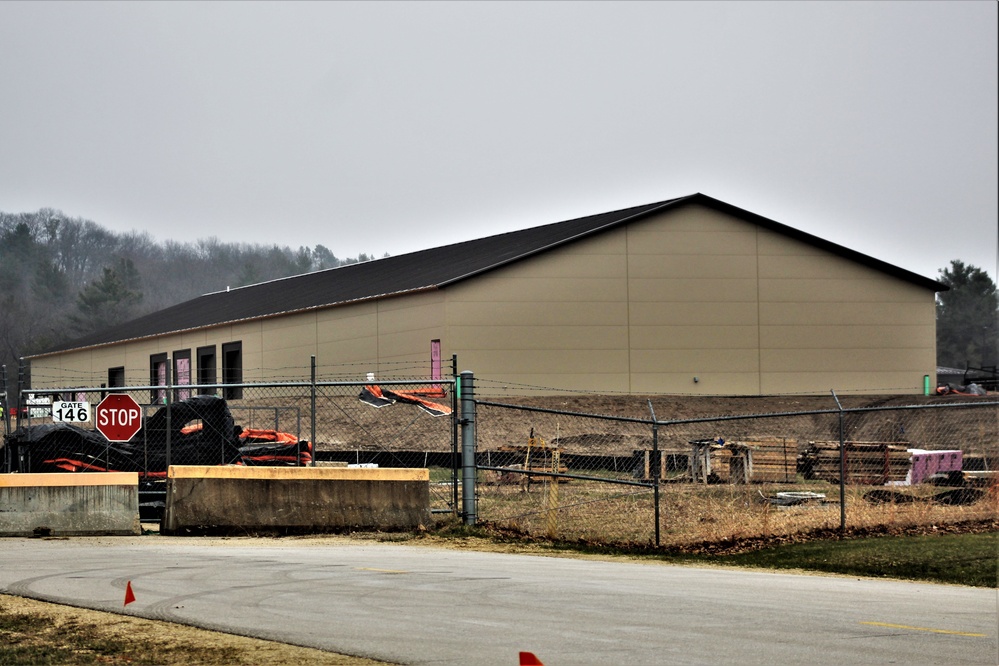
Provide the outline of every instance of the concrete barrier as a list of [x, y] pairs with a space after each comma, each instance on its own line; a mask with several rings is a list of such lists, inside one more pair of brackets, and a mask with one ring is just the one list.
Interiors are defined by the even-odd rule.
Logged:
[[138, 474], [133, 472], [63, 473], [7, 474], [0, 475], [0, 536], [82, 536], [105, 535], [141, 535], [138, 494]]
[[413, 529], [430, 522], [429, 472], [425, 469], [365, 468], [173, 466], [168, 469], [166, 503], [161, 529], [162, 534], [186, 534], [219, 533], [236, 534], [276, 531], [283, 533], [337, 532], [353, 529]]

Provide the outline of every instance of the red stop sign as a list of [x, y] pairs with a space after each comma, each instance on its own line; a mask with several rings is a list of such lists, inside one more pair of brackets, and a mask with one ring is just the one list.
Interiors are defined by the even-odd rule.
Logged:
[[127, 442], [142, 428], [142, 410], [136, 401], [128, 394], [110, 394], [97, 405], [95, 412], [96, 428], [102, 434], [111, 442]]

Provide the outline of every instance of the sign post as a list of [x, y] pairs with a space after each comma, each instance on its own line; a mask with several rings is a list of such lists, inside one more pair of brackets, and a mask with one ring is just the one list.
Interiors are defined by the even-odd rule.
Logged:
[[134, 399], [128, 394], [110, 394], [97, 405], [95, 412], [96, 429], [110, 442], [126, 442], [132, 439], [142, 427], [142, 409]]

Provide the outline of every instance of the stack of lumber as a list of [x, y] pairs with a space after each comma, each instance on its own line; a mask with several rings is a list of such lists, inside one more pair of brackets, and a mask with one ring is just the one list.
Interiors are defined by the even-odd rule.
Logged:
[[[895, 481], [905, 481], [910, 467], [909, 443], [895, 442], [859, 442], [847, 441], [845, 445], [845, 483], [881, 485]], [[840, 443], [836, 441], [814, 441], [809, 443], [806, 459], [811, 469], [811, 474], [817, 479], [838, 483], [840, 479]]]
[[760, 436], [729, 442], [705, 440], [692, 441], [691, 463], [691, 478], [694, 482], [721, 483], [793, 483], [797, 481], [798, 441], [794, 438]]
[[722, 440], [695, 440], [690, 442], [691, 446], [690, 463], [690, 478], [695, 483], [748, 483], [751, 479], [751, 454], [746, 447], [735, 445], [724, 444]]
[[797, 481], [798, 441], [793, 438], [773, 437], [753, 437], [726, 444], [736, 450], [742, 448], [751, 451], [751, 460], [750, 482], [768, 482], [793, 483]]
[[[710, 476], [707, 481], [711, 482], [715, 480], [728, 483], [744, 483], [748, 474], [746, 470], [747, 461], [745, 450], [727, 445], [723, 448], [710, 448]], [[737, 461], [733, 465], [733, 458]]]

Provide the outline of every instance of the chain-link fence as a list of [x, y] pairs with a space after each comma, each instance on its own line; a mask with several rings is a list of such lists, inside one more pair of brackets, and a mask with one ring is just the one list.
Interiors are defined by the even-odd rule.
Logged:
[[689, 545], [735, 539], [780, 536], [826, 528], [938, 525], [997, 516], [996, 470], [999, 466], [999, 402], [983, 399], [975, 403], [831, 409], [804, 412], [671, 420], [657, 420], [650, 401], [647, 418], [626, 418], [476, 401], [477, 518], [490, 524], [536, 536], [610, 544]]
[[[459, 473], [463, 456], [458, 453], [457, 381], [371, 380], [327, 381], [38, 390], [18, 392], [16, 415], [6, 410], [7, 430], [0, 462], [4, 472], [78, 472], [115, 470], [139, 472], [143, 520], [157, 520], [163, 505], [163, 479], [169, 464], [207, 464], [417, 467], [430, 469], [432, 510], [438, 514], [459, 514], [531, 535], [612, 544], [688, 545], [706, 541], [786, 535], [823, 528], [954, 523], [997, 516], [995, 471], [999, 466], [999, 403], [987, 396], [973, 402], [911, 405], [871, 403], [806, 411], [677, 419], [676, 403], [663, 396], [673, 419], [657, 418], [651, 399], [625, 416], [475, 400], [475, 441], [469, 445], [468, 468]], [[141, 429], [127, 441], [114, 442], [95, 430], [94, 409], [111, 391], [132, 397], [142, 410]], [[572, 404], [572, 398], [560, 398], [547, 404]], [[72, 409], [85, 402], [86, 415]]]
[[[22, 391], [16, 420], [4, 440], [3, 472], [54, 472], [138, 471], [143, 520], [158, 520], [164, 503], [162, 482], [170, 465], [328, 466], [427, 467], [431, 472], [431, 510], [438, 513], [454, 513], [457, 502], [457, 467], [454, 381], [419, 382], [394, 380], [376, 382], [320, 382], [120, 387]], [[102, 409], [101, 402], [112, 393], [132, 398], [141, 414], [136, 432], [124, 441], [112, 441], [98, 419], [115, 422], [128, 418]]]

